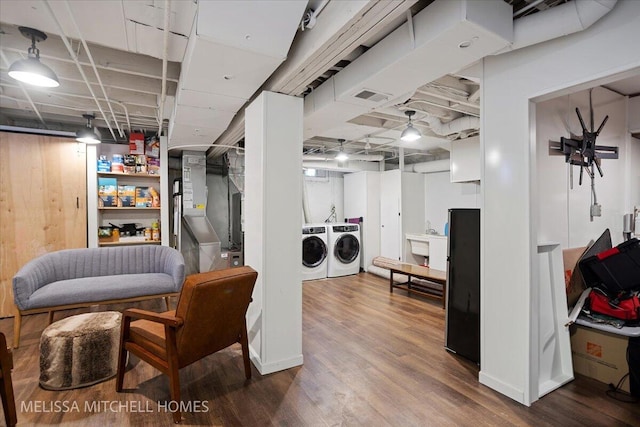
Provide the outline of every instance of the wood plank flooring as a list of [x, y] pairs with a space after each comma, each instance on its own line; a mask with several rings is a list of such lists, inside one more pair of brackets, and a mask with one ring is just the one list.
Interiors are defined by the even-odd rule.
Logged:
[[[245, 381], [239, 344], [181, 370], [182, 402], [194, 409], [183, 413], [183, 425], [264, 426], [359, 426], [640, 426], [640, 405], [616, 402], [605, 395], [606, 385], [580, 376], [574, 381], [544, 397], [529, 409], [478, 383], [477, 366], [444, 350], [444, 312], [440, 302], [408, 295], [401, 290], [389, 295], [388, 280], [364, 273], [359, 275], [303, 283], [303, 366], [262, 377], [253, 367], [253, 379]], [[87, 388], [60, 392], [46, 391], [38, 387], [39, 337], [46, 325], [47, 315], [25, 316], [21, 348], [14, 351], [14, 383], [19, 425], [30, 426], [167, 426], [172, 425], [171, 413], [161, 405], [169, 399], [169, 381], [155, 369], [133, 357], [124, 380], [125, 393], [115, 393], [115, 378]], [[1, 319], [0, 328], [12, 342], [12, 319]], [[161, 301], [137, 304], [145, 308], [163, 310]], [[56, 315], [56, 319], [84, 311], [75, 310]], [[123, 308], [104, 306], [101, 310]]]

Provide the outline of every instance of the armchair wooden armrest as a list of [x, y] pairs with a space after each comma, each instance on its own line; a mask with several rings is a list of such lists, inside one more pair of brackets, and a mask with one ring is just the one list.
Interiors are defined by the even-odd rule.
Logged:
[[167, 313], [158, 313], [139, 309], [131, 308], [133, 309], [128, 309], [123, 312], [123, 318], [134, 319], [141, 319], [163, 324], [169, 326], [177, 327], [182, 325], [184, 321], [182, 319]]

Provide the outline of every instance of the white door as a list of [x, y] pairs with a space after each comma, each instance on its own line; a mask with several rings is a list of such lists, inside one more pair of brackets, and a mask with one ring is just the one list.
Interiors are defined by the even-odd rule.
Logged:
[[400, 170], [392, 170], [381, 173], [381, 180], [380, 219], [381, 223], [380, 242], [380, 252], [381, 256], [393, 259], [401, 260], [401, 247], [400, 243], [402, 238], [401, 217], [401, 175]]

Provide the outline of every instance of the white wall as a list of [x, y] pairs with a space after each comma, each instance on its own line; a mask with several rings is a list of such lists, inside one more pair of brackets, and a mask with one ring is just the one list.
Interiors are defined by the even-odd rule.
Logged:
[[536, 152], [535, 147], [535, 113], [531, 99], [550, 94], [549, 99], [561, 95], [560, 90], [572, 88], [571, 92], [595, 85], [594, 80], [624, 73], [640, 66], [640, 52], [637, 41], [640, 37], [640, 1], [620, 0], [611, 12], [585, 31], [501, 55], [485, 58], [483, 62], [482, 109], [482, 222], [481, 333], [481, 362], [480, 381], [517, 401], [528, 405], [537, 399], [537, 384], [531, 374], [536, 371], [537, 338], [532, 331], [537, 323], [537, 303], [531, 297], [536, 286], [538, 227]]
[[455, 208], [480, 208], [480, 185], [478, 182], [458, 183], [451, 183], [449, 170], [444, 172], [432, 173], [425, 174], [425, 232], [428, 227], [427, 222], [440, 234], [444, 234], [444, 226], [448, 219], [448, 209]]
[[335, 205], [336, 215], [336, 222], [344, 222], [344, 181], [342, 173], [334, 172], [328, 172], [328, 176], [324, 178], [308, 177], [303, 177], [303, 185], [305, 185], [308, 199], [308, 205], [311, 218], [309, 223], [323, 223], [331, 215], [331, 207]]
[[[579, 108], [588, 128], [589, 126], [589, 90], [556, 98], [536, 105], [537, 173], [538, 195], [537, 205], [539, 222], [538, 240], [561, 242], [562, 248], [584, 246], [591, 240], [596, 240], [606, 228], [610, 229], [614, 245], [622, 242], [622, 215], [631, 212], [626, 205], [626, 200], [632, 196], [630, 182], [625, 178], [628, 161], [636, 166], [635, 171], [640, 165], [638, 150], [632, 151], [626, 125], [626, 98], [604, 88], [598, 87], [592, 90], [594, 113], [594, 127], [598, 127], [606, 115], [610, 116], [597, 141], [598, 145], [619, 146], [619, 160], [604, 159], [601, 165], [604, 176], [596, 174], [595, 185], [597, 199], [602, 208], [602, 216], [590, 220], [591, 189], [589, 177], [585, 174], [582, 185], [579, 185], [579, 168], [573, 165], [573, 189], [570, 188], [569, 166], [565, 162], [564, 156], [549, 156], [548, 140], [559, 141], [561, 136], [582, 135], [581, 127], [574, 108]], [[634, 204], [640, 201], [636, 195]]]

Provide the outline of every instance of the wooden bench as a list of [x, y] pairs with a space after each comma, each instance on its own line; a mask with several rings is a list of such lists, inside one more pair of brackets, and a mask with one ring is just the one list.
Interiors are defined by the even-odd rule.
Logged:
[[[404, 289], [409, 293], [416, 293], [430, 298], [441, 299], [443, 308], [445, 308], [446, 288], [446, 272], [444, 271], [422, 266], [402, 262], [382, 257], [375, 257], [371, 263], [376, 266], [390, 270], [390, 293], [393, 293], [394, 288]], [[394, 283], [394, 273], [402, 274], [407, 276], [407, 281], [403, 283]], [[412, 282], [412, 277], [423, 280], [420, 282]]]

